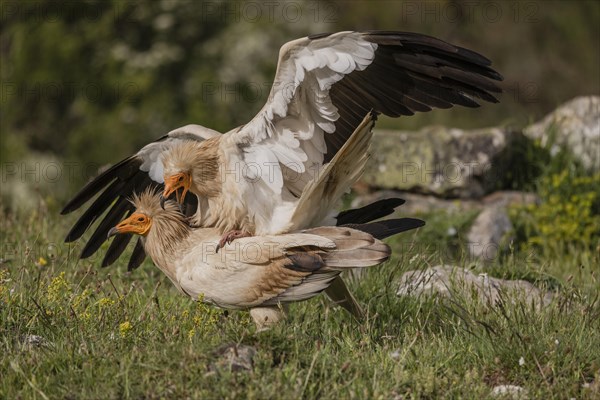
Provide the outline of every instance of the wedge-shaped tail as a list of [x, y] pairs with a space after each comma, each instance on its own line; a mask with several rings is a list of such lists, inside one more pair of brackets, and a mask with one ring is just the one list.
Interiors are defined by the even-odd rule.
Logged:
[[345, 269], [358, 267], [362, 268], [376, 266], [388, 260], [391, 254], [391, 248], [380, 240], [395, 234], [420, 227], [424, 225], [424, 221], [410, 218], [401, 218], [343, 227], [322, 227], [303, 230], [301, 234], [310, 235], [331, 241], [334, 245], [327, 248], [317, 243], [313, 246], [306, 242], [286, 249], [286, 255], [289, 261], [284, 268], [307, 274], [298, 285], [290, 287], [283, 292], [264, 303], [264, 305], [274, 305], [280, 303], [305, 300], [314, 296], [325, 289], [330, 288], [327, 293], [333, 300], [344, 302], [340, 304], [358, 318], [362, 317], [362, 310], [342, 282], [337, 279], [339, 274]]

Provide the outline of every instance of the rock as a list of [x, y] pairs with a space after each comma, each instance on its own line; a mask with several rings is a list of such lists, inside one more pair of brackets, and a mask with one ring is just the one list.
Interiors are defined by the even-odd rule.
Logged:
[[475, 294], [483, 301], [492, 305], [505, 300], [507, 294], [512, 299], [522, 299], [539, 307], [549, 304], [552, 299], [552, 293], [542, 291], [527, 281], [519, 280], [506, 280], [490, 277], [486, 274], [477, 275], [466, 269], [448, 265], [441, 265], [423, 270], [415, 270], [406, 272], [402, 275], [397, 293], [398, 296], [413, 296], [437, 294], [446, 297], [451, 298], [458, 294], [469, 297]]
[[253, 359], [257, 352], [255, 348], [251, 346], [232, 344], [227, 344], [218, 348], [214, 353], [218, 356], [218, 360], [211, 364], [209, 369], [214, 372], [225, 371], [237, 372], [242, 371], [252, 371], [254, 366], [253, 363]]
[[395, 350], [389, 354], [390, 358], [394, 359], [392, 360], [399, 360], [402, 354], [400, 350], [398, 349], [396, 350]]
[[503, 191], [497, 191], [490, 194], [483, 198], [481, 202], [485, 207], [495, 206], [499, 207], [520, 206], [532, 204], [540, 204], [541, 201], [538, 195], [534, 193], [507, 190]]
[[494, 159], [508, 148], [516, 133], [510, 130], [501, 128], [490, 128], [468, 131], [435, 126], [426, 128], [416, 132], [400, 131], [375, 131], [372, 147], [372, 158], [368, 164], [362, 180], [372, 187], [407, 191], [446, 197], [475, 198], [483, 196], [489, 189], [485, 178], [492, 168]]
[[556, 145], [566, 145], [580, 161], [585, 168], [596, 171], [600, 171], [600, 96], [584, 96], [573, 99], [562, 105], [538, 122], [524, 129], [524, 134], [530, 138], [540, 140], [542, 145], [551, 148]]
[[48, 348], [53, 347], [53, 343], [47, 340], [43, 337], [38, 335], [28, 334], [22, 336], [20, 341], [22, 346], [24, 350], [33, 350], [39, 348]]
[[399, 207], [396, 216], [421, 214], [441, 210], [449, 213], [462, 212], [474, 210], [482, 210], [488, 207], [505, 207], [517, 205], [536, 204], [540, 201], [538, 196], [533, 193], [514, 191], [497, 191], [477, 200], [465, 199], [444, 199], [429, 195], [417, 194], [392, 190], [381, 190], [373, 193], [357, 197], [352, 201], [351, 208], [360, 207], [385, 198], [398, 197], [406, 200], [406, 203]]
[[495, 260], [500, 250], [505, 247], [506, 241], [502, 241], [508, 233], [513, 230], [512, 224], [505, 208], [501, 206], [486, 206], [483, 210], [477, 217], [473, 223], [467, 235], [469, 254], [473, 257], [488, 262]]
[[495, 398], [510, 399], [528, 399], [527, 392], [523, 387], [513, 385], [498, 385], [493, 388], [490, 395]]

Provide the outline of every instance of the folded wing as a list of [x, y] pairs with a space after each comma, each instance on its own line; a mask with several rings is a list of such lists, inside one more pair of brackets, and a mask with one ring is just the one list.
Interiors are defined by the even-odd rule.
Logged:
[[358, 267], [370, 267], [380, 264], [389, 258], [391, 249], [379, 239], [422, 226], [424, 221], [405, 218], [348, 227], [319, 227], [292, 234], [243, 238], [224, 248], [220, 259], [215, 256], [217, 267], [207, 280], [207, 268], [192, 268], [191, 276], [184, 273], [180, 283], [188, 293], [198, 294], [204, 290], [210, 300], [223, 307], [239, 308], [276, 305], [280, 303], [300, 301], [313, 297], [330, 286], [344, 269]]

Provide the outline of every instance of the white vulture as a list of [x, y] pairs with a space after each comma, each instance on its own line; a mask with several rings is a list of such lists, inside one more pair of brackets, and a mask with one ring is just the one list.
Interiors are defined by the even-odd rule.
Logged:
[[[344, 269], [355, 267], [368, 267], [380, 264], [389, 258], [391, 249], [379, 239], [422, 226], [424, 221], [410, 218], [392, 219], [364, 224], [356, 224], [340, 227], [320, 227], [279, 235], [264, 235], [242, 238], [224, 246], [220, 252], [216, 251], [221, 235], [218, 228], [192, 228], [175, 203], [169, 200], [161, 208], [160, 195], [151, 189], [146, 189], [142, 194], [133, 196], [134, 212], [110, 230], [108, 235], [127, 234], [141, 235], [144, 249], [156, 265], [182, 293], [222, 308], [233, 309], [260, 309], [271, 308], [276, 310], [279, 305], [308, 299], [318, 294], [329, 286]], [[278, 321], [264, 321], [262, 312], [254, 319], [259, 328]]]
[[[82, 258], [91, 256], [107, 238], [108, 230], [124, 216], [131, 216], [134, 208], [126, 199], [148, 187], [162, 186], [166, 174], [168, 190], [177, 191], [187, 214], [194, 214], [193, 222], [200, 226], [216, 228], [227, 240], [232, 230], [262, 235], [279, 233], [334, 221], [324, 221], [337, 199], [361, 173], [363, 169], [348, 165], [353, 154], [364, 162], [375, 115], [382, 114], [394, 117], [459, 105], [478, 108], [478, 100], [498, 102], [492, 94], [502, 92], [495, 82], [503, 78], [490, 67], [490, 61], [476, 52], [422, 34], [386, 31], [371, 31], [313, 35], [287, 43], [281, 48], [276, 75], [267, 103], [249, 123], [223, 134], [198, 125], [188, 125], [171, 132], [105, 171], [83, 188], [63, 209], [63, 214], [74, 211], [99, 194], [67, 235], [66, 242], [75, 241], [106, 212], [82, 252]], [[116, 260], [130, 241], [132, 235], [119, 235], [110, 245], [102, 264], [107, 266]], [[357, 137], [356, 154], [349, 151], [340, 162], [345, 167], [337, 172], [331, 162], [356, 130], [363, 132], [365, 138]], [[138, 240], [129, 263], [130, 269], [138, 266], [145, 257], [143, 244]], [[197, 196], [179, 195], [177, 181]], [[336, 187], [330, 187], [328, 175], [340, 177]], [[193, 165], [178, 165], [178, 160], [192, 161]], [[346, 216], [361, 217], [361, 213]]]

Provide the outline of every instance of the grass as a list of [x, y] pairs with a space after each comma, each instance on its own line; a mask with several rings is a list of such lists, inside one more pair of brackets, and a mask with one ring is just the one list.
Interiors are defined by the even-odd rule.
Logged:
[[[369, 318], [360, 324], [322, 297], [292, 306], [289, 320], [269, 331], [257, 334], [247, 312], [226, 312], [193, 302], [177, 292], [149, 261], [130, 274], [123, 263], [104, 270], [99, 268], [100, 259], [77, 261], [78, 246], [66, 246], [60, 242], [72, 219], [58, 217], [55, 212], [40, 211], [27, 215], [3, 215], [0, 291], [0, 399], [179, 398], [251, 399], [308, 398], [390, 399], [395, 398], [487, 398], [495, 385], [508, 384], [523, 386], [531, 398], [597, 398], [600, 394], [600, 288], [592, 267], [599, 259], [592, 249], [576, 259], [590, 260], [588, 265], [573, 264], [574, 253], [565, 252], [560, 259], [538, 259], [522, 265], [509, 256], [497, 260], [487, 271], [498, 276], [538, 277], [551, 267], [556, 297], [552, 304], [541, 311], [519, 301], [493, 307], [460, 295], [450, 300], [435, 297], [401, 298], [395, 297], [396, 282], [404, 271], [438, 264], [437, 255], [416, 253], [399, 241], [391, 241], [396, 251], [394, 259], [351, 283], [356, 295], [368, 310]], [[218, 359], [217, 347], [229, 343], [247, 344], [257, 348], [253, 372], [234, 372], [210, 367]], [[402, 240], [442, 240], [432, 227], [413, 236], [407, 235]], [[471, 214], [447, 223], [461, 233]], [[41, 345], [26, 344], [26, 335], [39, 335], [45, 339]]]

